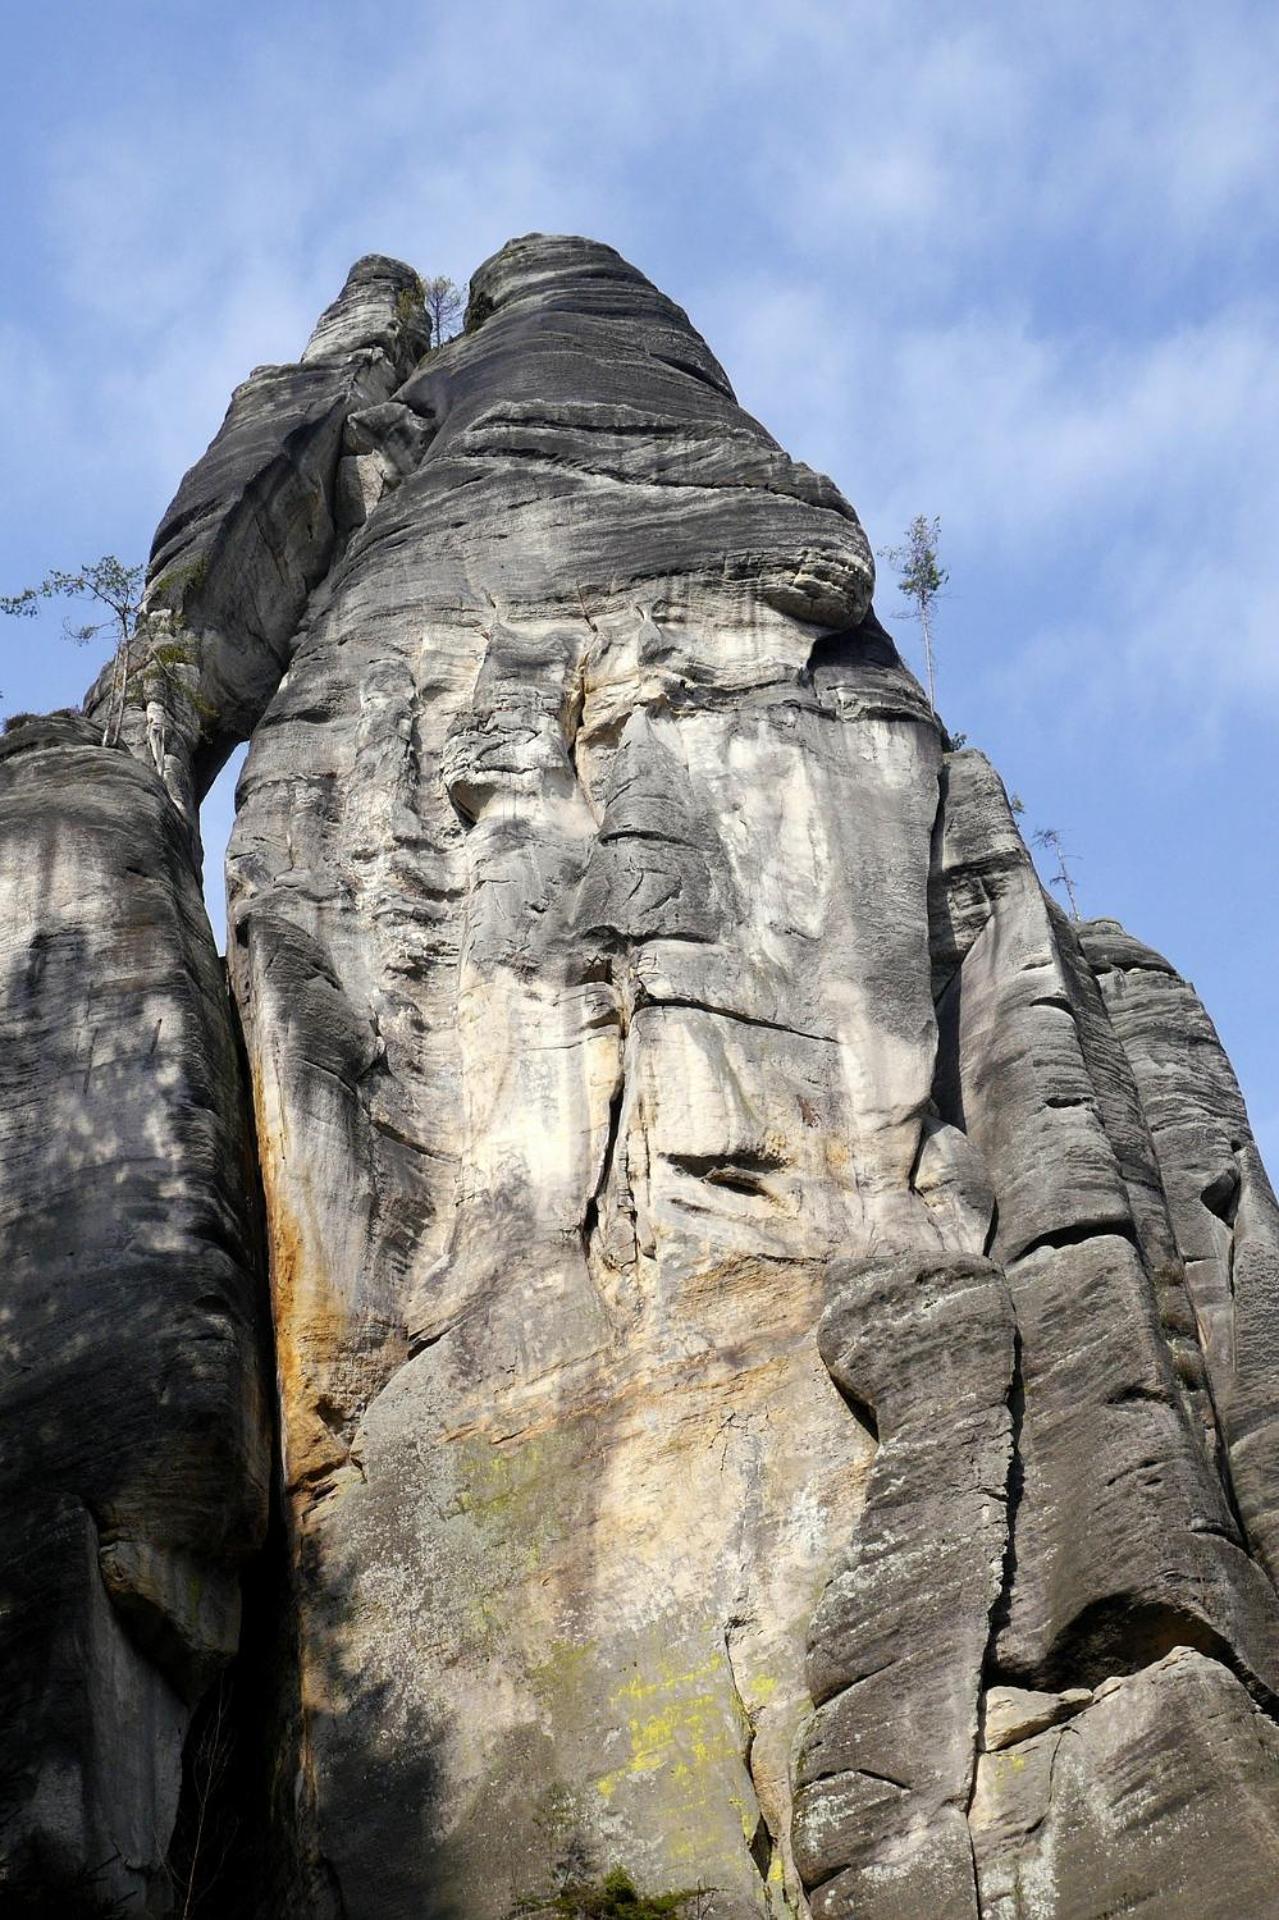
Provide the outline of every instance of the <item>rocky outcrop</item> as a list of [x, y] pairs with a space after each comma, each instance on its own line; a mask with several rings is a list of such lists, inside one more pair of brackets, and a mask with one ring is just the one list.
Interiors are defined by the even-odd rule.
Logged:
[[338, 299], [321, 317], [299, 364], [258, 367], [234, 393], [225, 421], [207, 452], [186, 476], [154, 536], [142, 618], [129, 656], [127, 697], [116, 720], [116, 670], [106, 668], [85, 699], [85, 713], [153, 763], [194, 833], [198, 805], [234, 745], [248, 737], [276, 688], [287, 663], [309, 594], [324, 577], [341, 542], [350, 472], [368, 439], [381, 442], [387, 398], [424, 349], [430, 337], [418, 277], [400, 262], [372, 255], [356, 262]]
[[[722, 373], [680, 312], [604, 247], [528, 241], [480, 271], [484, 325], [429, 359], [400, 398], [437, 427], [422, 463], [356, 532], [253, 743], [231, 857], [233, 969], [248, 1031], [271, 1227], [288, 1479], [297, 1511], [316, 1844], [333, 1866], [349, 1913], [409, 1910], [428, 1880], [478, 1915], [546, 1890], [565, 1859], [601, 1873], [617, 1858], [657, 1889], [705, 1883], [724, 1910], [750, 1911], [790, 1878], [788, 1748], [805, 1700], [802, 1645], [827, 1563], [850, 1528], [868, 1446], [828, 1381], [812, 1342], [831, 1254], [872, 1229], [937, 1242], [933, 1208], [911, 1190], [932, 1068], [926, 889], [939, 748], [932, 717], [868, 612], [870, 555], [852, 510], [735, 408]], [[900, 902], [895, 925], [876, 924], [869, 902], [887, 884]], [[406, 1605], [425, 1629], [406, 1661]]]
[[1272, 1579], [1279, 1577], [1279, 1371], [1276, 1367], [1276, 1330], [1279, 1326], [1279, 1207], [1254, 1141], [1238, 1085], [1215, 1029], [1195, 993], [1167, 962], [1110, 921], [1094, 921], [1081, 928], [1082, 944], [1097, 978], [1110, 1022], [1128, 1057], [1150, 1127], [1221, 1433], [1221, 1459], [1251, 1548]]
[[184, 1736], [193, 1710], [237, 1648], [241, 1567], [263, 1540], [269, 1455], [256, 1188], [229, 1005], [182, 824], [155, 775], [77, 717], [24, 723], [0, 740], [0, 1009], [4, 1054], [0, 1163], [4, 1446], [0, 1482], [6, 1565], [0, 1590], [0, 1694], [6, 1731], [0, 1791], [0, 1908], [21, 1913], [24, 1897], [47, 1896], [51, 1914], [99, 1898], [104, 1911], [168, 1913], [175, 1890], [165, 1860], [178, 1808]]
[[848, 1277], [819, 1326], [819, 1348], [834, 1381], [876, 1434], [879, 1444], [853, 1549], [832, 1575], [811, 1624], [808, 1677], [816, 1708], [796, 1760], [795, 1848], [816, 1920], [852, 1913], [874, 1920], [929, 1914], [940, 1920], [976, 1920], [979, 1911], [967, 1811], [972, 1796], [981, 1687], [1007, 1550], [1017, 1330], [1002, 1272], [988, 1261], [897, 1256], [867, 1260]]
[[[267, 1777], [245, 1912], [393, 1920], [431, 1910], [482, 1920], [568, 1903], [618, 1869], [671, 1912], [906, 1920], [1226, 1912], [1213, 1850], [1247, 1850], [1240, 1914], [1262, 1914], [1275, 1848], [1279, 1605], [1273, 1584], [1276, 1215], [1228, 1067], [1189, 988], [1109, 922], [1075, 929], [1043, 894], [994, 770], [945, 735], [873, 611], [871, 552], [851, 505], [749, 419], [689, 318], [606, 246], [534, 235], [508, 245], [474, 276], [466, 332], [430, 352], [415, 274], [377, 256], [358, 264], [297, 366], [254, 373], [160, 527], [119, 750], [99, 744], [110, 677], [89, 698], [98, 725], [52, 720], [14, 734], [11, 889], [33, 869], [27, 833], [49, 866], [13, 950], [83, 955], [11, 1014], [31, 1050], [22, 1111], [59, 1152], [16, 1161], [15, 1214], [47, 1217], [31, 1242], [33, 1314], [69, 1258], [71, 1345], [35, 1355], [31, 1388], [60, 1410], [75, 1377], [102, 1400], [111, 1447], [31, 1442], [13, 1500], [39, 1488], [29, 1591], [62, 1676], [32, 1745], [32, 1775], [83, 1785], [28, 1790], [14, 1833], [81, 1870], [107, 1840], [130, 1865], [109, 1882], [161, 1911], [185, 1717], [235, 1648], [236, 1573], [263, 1531], [264, 1424], [255, 1384], [257, 1205], [267, 1240], [287, 1576], [272, 1597], [280, 1647], [248, 1690]], [[230, 856], [230, 974], [246, 1074], [194, 889], [195, 804], [232, 742], [251, 735]], [[44, 1191], [64, 1193], [87, 1138], [104, 1173], [53, 1232]], [[122, 1690], [130, 1701], [129, 1767], [106, 1777], [102, 1741]]]
[[1084, 1708], [1018, 1743], [981, 1755], [970, 1819], [983, 1916], [1011, 1920], [1038, 1910], [1070, 1920], [1141, 1910], [1229, 1920], [1240, 1914], [1263, 1916], [1272, 1909], [1279, 1858], [1279, 1731], [1219, 1661], [1183, 1646], [1131, 1676], [1107, 1678]]

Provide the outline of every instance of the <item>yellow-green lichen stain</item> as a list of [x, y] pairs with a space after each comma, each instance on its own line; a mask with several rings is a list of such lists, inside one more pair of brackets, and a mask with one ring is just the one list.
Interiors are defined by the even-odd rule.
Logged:
[[[862, 1496], [857, 1455], [838, 1464], [851, 1424], [811, 1345], [817, 1275], [779, 1296], [772, 1274], [727, 1272], [700, 1304], [682, 1293], [679, 1312], [725, 1312], [725, 1289], [742, 1287], [751, 1312], [786, 1312], [762, 1361], [747, 1367], [733, 1350], [701, 1346], [647, 1374], [633, 1350], [619, 1379], [616, 1354], [582, 1356], [570, 1392], [562, 1376], [539, 1376], [495, 1406], [472, 1392], [473, 1359], [447, 1335], [404, 1368], [373, 1407], [356, 1445], [363, 1474], [315, 1518], [321, 1536], [334, 1517], [350, 1581], [334, 1565], [329, 1580], [355, 1599], [341, 1632], [346, 1699], [365, 1720], [374, 1697], [379, 1738], [424, 1755], [423, 1776], [447, 1783], [447, 1797], [412, 1814], [437, 1889], [479, 1920], [500, 1920], [523, 1900], [572, 1881], [591, 1886], [622, 1865], [644, 1898], [700, 1887], [721, 1920], [779, 1920], [794, 1910], [796, 1883], [789, 1853], [789, 1747], [809, 1703], [804, 1680], [804, 1628]], [[582, 1328], [591, 1305], [583, 1291], [571, 1325]]]

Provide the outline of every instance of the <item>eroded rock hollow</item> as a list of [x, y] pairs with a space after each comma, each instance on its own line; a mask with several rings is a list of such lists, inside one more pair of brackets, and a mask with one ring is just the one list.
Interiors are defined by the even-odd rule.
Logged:
[[[995, 771], [948, 739], [872, 608], [873, 557], [853, 507], [749, 418], [687, 316], [605, 245], [530, 235], [476, 273], [465, 333], [432, 349], [415, 274], [380, 256], [359, 261], [297, 364], [254, 371], [158, 530], [139, 648], [164, 651], [107, 747], [108, 675], [77, 714], [23, 721], [0, 744], [4, 1461], [0, 1664], [5, 1912], [484, 1920], [588, 1898], [608, 1877], [697, 1920], [1088, 1920], [1140, 1910], [1167, 1920], [1263, 1917], [1279, 1901], [1279, 1217], [1229, 1064], [1190, 985], [1114, 922], [1068, 923], [1042, 891]], [[226, 975], [199, 900], [198, 804], [234, 744], [250, 739], [231, 843]]]

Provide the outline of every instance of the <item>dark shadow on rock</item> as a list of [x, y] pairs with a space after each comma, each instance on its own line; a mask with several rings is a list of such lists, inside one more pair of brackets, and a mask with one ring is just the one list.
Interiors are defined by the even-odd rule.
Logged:
[[6, 734], [0, 754], [0, 895], [12, 945], [0, 986], [0, 1038], [6, 1066], [0, 1100], [0, 1266], [3, 1270], [0, 1495], [5, 1550], [0, 1585], [0, 1908], [25, 1885], [66, 1912], [162, 1909], [185, 1725], [235, 1645], [239, 1574], [262, 1538], [268, 1468], [260, 1339], [263, 1303], [244, 1106], [224, 988], [183, 826], [152, 772], [122, 752], [102, 748], [87, 725], [53, 718]]

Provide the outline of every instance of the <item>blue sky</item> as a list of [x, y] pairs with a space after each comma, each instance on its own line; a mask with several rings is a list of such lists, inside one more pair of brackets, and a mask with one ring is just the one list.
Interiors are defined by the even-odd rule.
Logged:
[[[104, 550], [139, 557], [179, 476], [216, 430], [232, 386], [254, 363], [294, 357], [356, 254], [381, 249], [460, 280], [509, 235], [535, 229], [585, 232], [614, 243], [690, 310], [750, 407], [793, 452], [834, 475], [881, 546], [917, 511], [940, 515], [951, 586], [939, 627], [939, 703], [948, 722], [990, 752], [1036, 825], [1056, 825], [1076, 853], [1083, 910], [1117, 915], [1195, 978], [1232, 1052], [1272, 1167], [1279, 1161], [1279, 1055], [1269, 981], [1279, 924], [1274, 855], [1279, 751], [1279, 11], [1265, 4], [946, 4], [944, 0], [595, 0], [595, 4], [325, 0], [214, 7], [206, 0], [60, 0], [7, 11], [0, 107], [4, 157], [0, 418], [7, 507], [0, 526], [0, 591]], [[56, 617], [0, 629], [0, 712], [78, 699], [91, 663], [61, 638]], [[912, 658], [917, 638], [881, 588], [880, 609]], [[210, 845], [226, 835], [226, 788], [207, 810]]]

